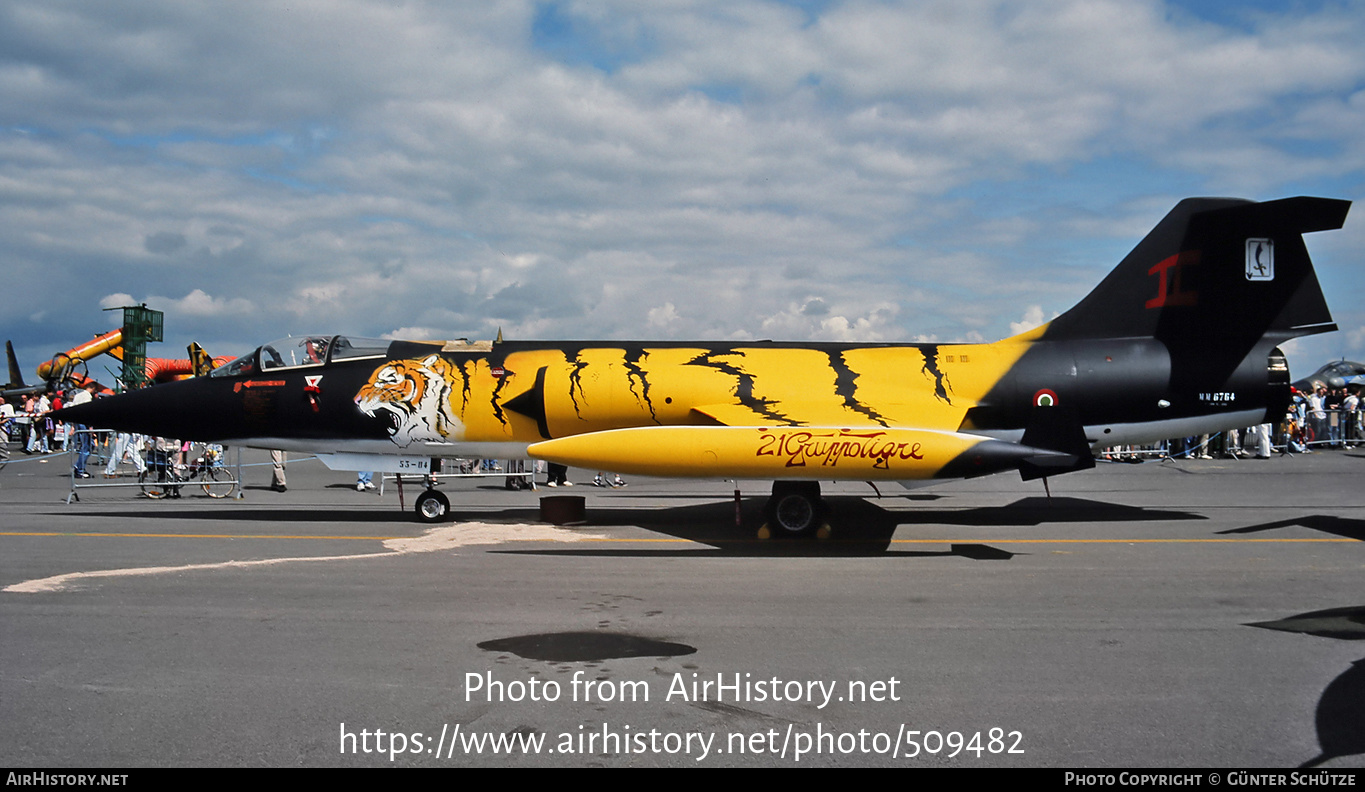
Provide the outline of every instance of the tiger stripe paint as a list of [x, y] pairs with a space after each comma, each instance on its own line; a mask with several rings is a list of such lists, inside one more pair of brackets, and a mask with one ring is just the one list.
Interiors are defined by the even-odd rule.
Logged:
[[[1301, 235], [1342, 226], [1350, 202], [1300, 196], [1265, 203], [1199, 197], [1180, 202], [1087, 297], [1046, 325], [992, 344], [904, 344], [628, 342], [388, 341], [320, 336], [274, 342], [202, 378], [154, 387], [68, 409], [59, 418], [148, 434], [330, 454], [353, 461], [386, 457], [486, 457], [523, 455], [604, 470], [664, 475], [809, 481], [961, 477], [1015, 468], [1028, 479], [1093, 467], [1091, 447], [1202, 433], [1272, 420], [1288, 404], [1288, 371], [1278, 346], [1291, 338], [1335, 329]], [[807, 520], [819, 489], [775, 486], [772, 504], [788, 498], [791, 512]], [[1247, 278], [1247, 250], [1274, 250], [1274, 277]]]

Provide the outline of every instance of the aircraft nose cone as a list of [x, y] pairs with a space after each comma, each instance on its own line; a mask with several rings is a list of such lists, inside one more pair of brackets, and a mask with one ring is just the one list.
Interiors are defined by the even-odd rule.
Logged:
[[185, 439], [211, 439], [186, 436], [186, 431], [198, 422], [202, 431], [202, 420], [194, 421], [194, 417], [201, 417], [206, 406], [198, 397], [204, 383], [192, 380], [155, 386], [109, 397], [99, 398], [85, 404], [64, 408], [53, 413], [53, 417], [66, 422], [86, 425], [93, 428]]

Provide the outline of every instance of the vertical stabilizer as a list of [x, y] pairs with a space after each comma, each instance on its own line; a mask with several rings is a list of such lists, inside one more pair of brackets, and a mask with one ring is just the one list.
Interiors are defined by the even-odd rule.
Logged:
[[1248, 350], [1261, 337], [1272, 332], [1279, 340], [1337, 329], [1327, 308], [1301, 234], [1342, 227], [1350, 205], [1348, 201], [1306, 197], [1297, 197], [1261, 203], [1232, 199], [1194, 198], [1181, 201], [1091, 294], [1050, 324], [1043, 338], [1057, 340], [1153, 336], [1171, 346], [1195, 341]]
[[25, 387], [20, 369], [12, 346], [12, 342], [7, 340], [6, 345], [7, 355], [9, 370], [9, 382], [6, 388], [21, 388]]
[[1250, 360], [1253, 348], [1265, 353], [1290, 338], [1336, 330], [1302, 237], [1306, 233], [1341, 228], [1351, 203], [1347, 201], [1307, 197], [1296, 197], [1261, 203], [1231, 199], [1197, 198], [1182, 200], [1092, 293], [1048, 326], [1041, 338], [1051, 341], [1138, 338], [1156, 338], [1170, 353], [1171, 385], [1179, 392], [1219, 391], [1242, 364], [1265, 368], [1266, 359]]

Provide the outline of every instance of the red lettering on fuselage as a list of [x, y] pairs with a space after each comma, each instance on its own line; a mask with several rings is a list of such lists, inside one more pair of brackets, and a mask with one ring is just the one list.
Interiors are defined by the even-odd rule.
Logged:
[[861, 433], [848, 430], [812, 432], [804, 429], [777, 434], [767, 434], [767, 430], [763, 430], [755, 456], [777, 456], [786, 458], [785, 467], [805, 467], [808, 461], [818, 462], [821, 466], [834, 467], [843, 459], [871, 459], [875, 469], [889, 469], [891, 459], [912, 460], [923, 460], [922, 444], [918, 442], [898, 442], [885, 439], [887, 433], [878, 431]]

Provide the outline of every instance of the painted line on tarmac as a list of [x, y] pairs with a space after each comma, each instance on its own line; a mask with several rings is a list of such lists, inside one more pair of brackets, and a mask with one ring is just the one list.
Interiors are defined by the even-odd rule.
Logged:
[[[379, 558], [393, 558], [408, 554], [443, 551], [465, 546], [497, 544], [507, 541], [568, 542], [588, 541], [605, 538], [595, 534], [579, 534], [570, 530], [547, 525], [464, 523], [459, 525], [437, 527], [417, 537], [396, 537], [384, 539], [385, 552], [346, 555], [294, 557], [156, 567], [131, 568], [70, 573], [27, 581], [6, 587], [2, 591], [12, 593], [40, 593], [61, 591], [83, 582], [98, 579], [166, 574], [191, 571], [269, 566], [295, 562], [340, 561]], [[79, 534], [99, 538], [113, 534]], [[351, 537], [317, 537], [322, 538], [355, 538]]]
[[[891, 544], [959, 544], [963, 543], [1062, 544], [1188, 544], [1213, 543], [1357, 543], [1365, 540], [1346, 537], [1319, 538], [1178, 538], [1038, 539], [973, 537], [969, 538], [891, 539]], [[82, 532], [0, 532], [0, 536], [31, 537], [146, 538], [239, 539], [319, 540], [339, 541], [397, 541], [405, 538], [400, 536], [299, 535], [281, 534], [201, 534]], [[725, 543], [762, 541], [752, 538], [720, 539], [691, 539], [672, 537], [648, 538], [613, 537], [570, 533], [575, 539], [547, 539], [536, 536], [499, 537], [488, 544], [517, 541], [576, 541], [622, 543]], [[543, 525], [465, 523], [455, 528], [482, 526], [494, 529], [551, 528]], [[868, 541], [832, 539], [823, 541]]]
[[187, 538], [210, 539], [294, 539], [317, 540], [354, 540], [385, 541], [403, 538], [399, 536], [360, 536], [338, 535], [296, 535], [274, 534], [267, 535], [255, 534], [200, 534], [154, 533], [100, 532], [0, 532], [0, 536], [55, 537], [138, 538]]
[[891, 543], [990, 543], [1003, 544], [1007, 543], [1022, 544], [1167, 544], [1198, 543], [1355, 543], [1363, 540], [1348, 538], [1176, 538], [1112, 539], [1056, 539], [973, 538], [969, 539], [894, 539]]
[[[383, 541], [385, 552], [345, 555], [294, 557], [156, 567], [131, 568], [70, 573], [22, 582], [2, 589], [9, 593], [40, 593], [61, 591], [83, 582], [97, 579], [165, 574], [190, 571], [268, 566], [295, 562], [338, 561], [396, 557], [407, 554], [438, 551], [473, 545], [493, 545], [516, 542], [699, 543], [683, 538], [628, 538], [579, 533], [574, 530], [539, 524], [462, 523], [458, 525], [437, 527], [417, 537], [373, 537], [306, 535], [259, 535], [67, 532], [0, 532], [0, 536], [111, 538], [283, 539], [314, 540]], [[1106, 539], [1030, 539], [973, 537], [964, 539], [891, 539], [892, 544], [1246, 544], [1354, 543], [1362, 541], [1350, 538], [1180, 538]], [[755, 539], [707, 540], [700, 543], [751, 542]]]

